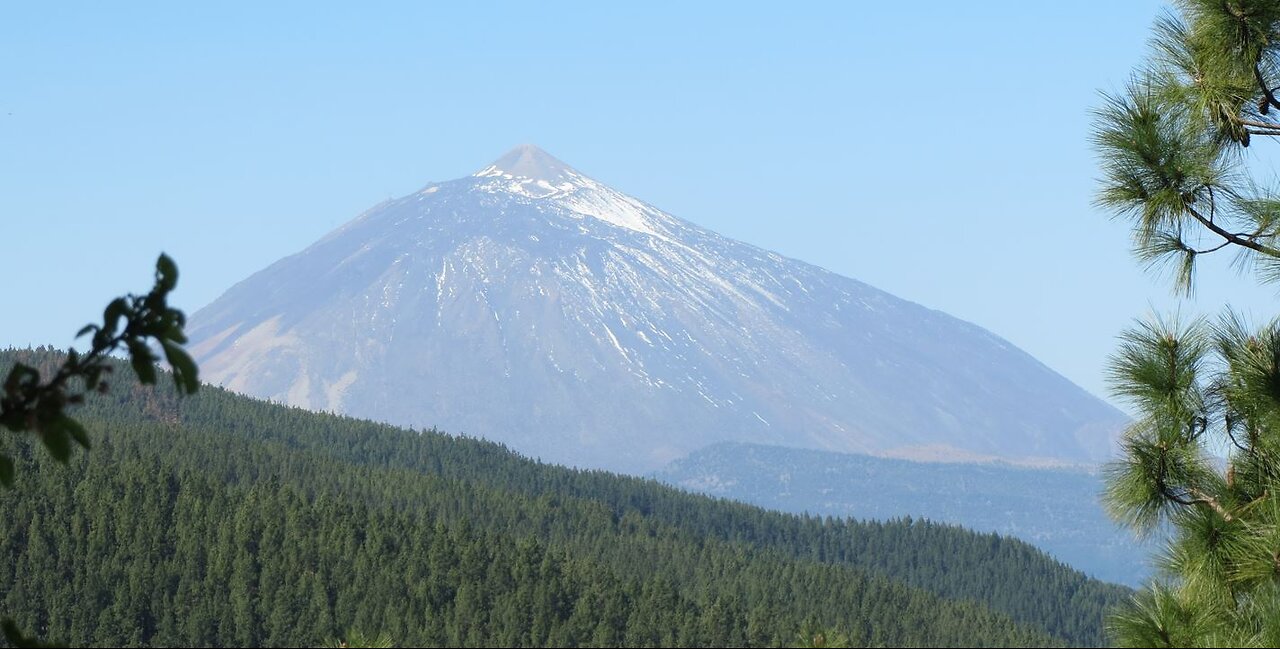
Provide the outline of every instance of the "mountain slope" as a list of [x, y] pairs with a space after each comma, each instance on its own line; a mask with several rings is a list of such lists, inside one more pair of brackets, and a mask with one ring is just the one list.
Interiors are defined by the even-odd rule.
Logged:
[[490, 438], [550, 461], [631, 471], [651, 470], [712, 442], [737, 441], [862, 453], [1092, 462], [1106, 457], [1123, 416], [998, 337], [973, 325], [905, 301], [854, 280], [701, 229], [591, 179], [534, 147], [524, 146], [469, 177], [430, 185], [416, 193], [380, 204], [311, 246], [238, 284], [191, 319], [192, 347], [206, 379], [244, 393], [302, 406], [419, 427], [435, 426]]
[[[94, 399], [76, 414], [90, 430], [95, 447], [66, 466], [55, 464], [37, 444], [18, 444], [18, 487], [0, 492], [0, 515], [14, 530], [0, 538], [7, 561], [0, 565], [0, 605], [27, 628], [73, 644], [308, 645], [346, 629], [387, 630], [400, 645], [532, 644], [725, 645], [790, 643], [808, 622], [847, 633], [863, 646], [1101, 644], [1103, 611], [1125, 597], [1127, 591], [1089, 579], [1019, 542], [938, 525], [901, 523], [873, 524], [786, 515], [681, 492], [648, 480], [549, 466], [521, 458], [492, 443], [405, 430], [258, 402], [208, 387], [188, 399], [118, 381], [112, 398]], [[53, 355], [18, 353], [23, 362], [49, 367]], [[16, 355], [0, 353], [0, 370]]]
[[1033, 544], [1057, 558], [1097, 578], [1136, 587], [1146, 582], [1152, 573], [1153, 546], [1110, 520], [1099, 502], [1103, 482], [1096, 472], [1067, 468], [1033, 468], [994, 464], [922, 462], [723, 442], [676, 461], [653, 475], [663, 482], [694, 491], [783, 511], [862, 519], [889, 520], [910, 516], [1018, 538]]

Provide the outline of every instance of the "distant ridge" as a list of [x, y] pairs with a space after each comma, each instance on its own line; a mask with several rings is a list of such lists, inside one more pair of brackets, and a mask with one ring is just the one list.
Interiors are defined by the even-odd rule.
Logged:
[[1154, 539], [1142, 540], [1110, 519], [1098, 499], [1104, 485], [1098, 472], [1067, 468], [1030, 468], [1000, 463], [956, 463], [922, 462], [748, 444], [724, 443], [704, 448], [654, 474], [661, 481], [696, 492], [731, 499], [781, 511], [870, 520], [893, 520], [908, 516], [1021, 539], [1095, 578], [1139, 588], [1155, 573], [1151, 558], [1155, 549]]

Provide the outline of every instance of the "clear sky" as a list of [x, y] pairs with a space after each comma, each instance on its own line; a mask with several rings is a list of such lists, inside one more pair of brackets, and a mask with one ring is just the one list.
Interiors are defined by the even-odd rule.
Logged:
[[741, 240], [816, 264], [983, 326], [1010, 340], [1095, 394], [1106, 395], [1102, 369], [1120, 330], [1149, 310], [1213, 314], [1228, 302], [1261, 319], [1277, 314], [1276, 294], [1220, 264], [1207, 264], [1193, 301], [1175, 300], [1163, 280], [1143, 272], [1129, 255], [1127, 229], [1091, 206], [1098, 174], [1087, 136], [1098, 89], [1118, 89], [1141, 58], [1161, 1], [751, 3], [365, 2], [69, 3], [18, 0], [0, 5], [0, 248], [4, 271], [0, 345], [63, 344], [115, 294], [148, 289], [155, 255], [167, 250], [183, 270], [176, 302], [191, 313], [246, 276], [310, 243], [379, 201], [478, 170], [516, 144], [533, 142], [580, 170], [680, 217]]

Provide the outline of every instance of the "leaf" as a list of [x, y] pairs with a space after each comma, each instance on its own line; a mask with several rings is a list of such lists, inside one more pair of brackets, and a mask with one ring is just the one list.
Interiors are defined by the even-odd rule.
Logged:
[[145, 385], [155, 385], [157, 378], [156, 369], [154, 365], [155, 355], [143, 340], [132, 339], [126, 341], [130, 352], [131, 364], [141, 383]]
[[7, 488], [12, 488], [14, 480], [15, 468], [13, 461], [8, 456], [0, 455], [0, 484]]
[[118, 327], [118, 322], [119, 318], [129, 313], [130, 310], [127, 301], [123, 298], [115, 298], [104, 310], [104, 324], [101, 331], [109, 336], [113, 335]]
[[92, 391], [97, 388], [103, 368], [99, 366], [90, 366], [85, 372], [83, 378], [86, 390]]
[[169, 257], [162, 252], [157, 261], [156, 268], [156, 277], [157, 287], [164, 293], [172, 291], [176, 286], [178, 275], [178, 271], [175, 262]]
[[91, 444], [86, 429], [76, 420], [68, 416], [64, 415], [60, 417], [61, 424], [69, 435], [83, 448], [87, 449], [91, 448]]
[[183, 330], [184, 322], [183, 314], [179, 311], [171, 310], [169, 315], [174, 316], [173, 321], [165, 335], [168, 340], [180, 344], [185, 344], [189, 341]]
[[59, 462], [66, 463], [69, 459], [71, 450], [69, 433], [59, 418], [49, 421], [40, 431], [40, 439], [53, 458]]
[[53, 647], [58, 645], [43, 643], [33, 637], [25, 636], [15, 623], [10, 618], [5, 618], [0, 624], [0, 629], [6, 642], [10, 646], [22, 648], [34, 648]]
[[4, 387], [6, 393], [16, 393], [24, 389], [30, 389], [39, 383], [39, 372], [30, 366], [20, 363], [16, 363], [11, 370], [5, 382]]
[[173, 371], [174, 380], [180, 392], [187, 394], [194, 394], [199, 389], [198, 369], [196, 364], [181, 346], [167, 340], [162, 340], [161, 343], [167, 360]]
[[75, 337], [79, 338], [90, 333], [95, 332], [101, 328], [94, 324], [89, 324], [84, 327], [77, 333]]

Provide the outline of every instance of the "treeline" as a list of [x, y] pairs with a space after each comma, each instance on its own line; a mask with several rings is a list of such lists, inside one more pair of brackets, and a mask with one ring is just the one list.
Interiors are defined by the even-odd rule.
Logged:
[[560, 468], [522, 459], [493, 444], [399, 429], [256, 402], [211, 388], [183, 401], [163, 391], [120, 388], [77, 412], [91, 431], [96, 448], [63, 467], [36, 446], [21, 443], [10, 449], [19, 461], [17, 488], [0, 493], [2, 613], [42, 637], [80, 645], [313, 645], [357, 629], [369, 634], [386, 631], [401, 645], [778, 645], [796, 642], [801, 629], [836, 629], [860, 645], [990, 645], [1101, 644], [1102, 611], [1126, 592], [1085, 578], [1018, 542], [922, 523], [867, 524], [783, 515], [679, 492], [649, 481]]

